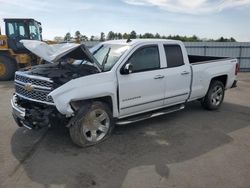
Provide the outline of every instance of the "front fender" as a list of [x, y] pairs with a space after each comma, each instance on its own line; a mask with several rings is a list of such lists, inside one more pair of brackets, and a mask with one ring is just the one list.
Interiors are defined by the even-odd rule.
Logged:
[[52, 97], [56, 107], [59, 112], [69, 117], [74, 113], [73, 109], [71, 107], [70, 102], [73, 101], [85, 100], [103, 97], [110, 96], [112, 100], [113, 108], [113, 116], [117, 118], [118, 112], [117, 108], [116, 91], [116, 84], [117, 86], [116, 79], [115, 80], [111, 73], [98, 73], [93, 75], [92, 75], [75, 79], [68, 82], [53, 91], [49, 94]]

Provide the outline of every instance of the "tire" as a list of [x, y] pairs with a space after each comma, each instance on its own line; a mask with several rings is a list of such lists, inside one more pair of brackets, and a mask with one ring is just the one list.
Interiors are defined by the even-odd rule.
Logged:
[[0, 81], [4, 81], [11, 80], [14, 78], [15, 71], [17, 70], [17, 66], [15, 60], [13, 60], [13, 59], [9, 57], [4, 55], [0, 55]]
[[105, 140], [111, 135], [114, 125], [112, 114], [110, 109], [107, 104], [98, 101], [94, 101], [87, 110], [84, 110], [84, 111], [70, 128], [69, 127], [70, 136], [73, 142], [77, 145], [81, 147], [86, 147], [94, 145], [99, 143]]
[[217, 110], [221, 105], [224, 99], [225, 89], [224, 84], [220, 81], [214, 80], [216, 81], [212, 81], [209, 87], [208, 91], [206, 95], [201, 101], [202, 106], [206, 109], [209, 110]]

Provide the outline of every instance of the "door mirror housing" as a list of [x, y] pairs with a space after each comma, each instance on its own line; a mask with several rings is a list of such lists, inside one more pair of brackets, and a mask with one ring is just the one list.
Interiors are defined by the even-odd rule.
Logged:
[[122, 73], [125, 74], [131, 74], [132, 73], [132, 69], [133, 67], [131, 63], [127, 63], [124, 67]]

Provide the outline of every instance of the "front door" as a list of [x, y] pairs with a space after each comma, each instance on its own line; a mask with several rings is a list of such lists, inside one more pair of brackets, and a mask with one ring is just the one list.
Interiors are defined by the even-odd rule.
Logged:
[[164, 69], [160, 69], [160, 61], [158, 45], [151, 45], [149, 46], [144, 46], [139, 48], [135, 51], [124, 65], [124, 66], [129, 62], [132, 66], [132, 73], [126, 74], [118, 73], [119, 91], [119, 103], [120, 115], [123, 116], [134, 114], [156, 108], [163, 106], [165, 85]]

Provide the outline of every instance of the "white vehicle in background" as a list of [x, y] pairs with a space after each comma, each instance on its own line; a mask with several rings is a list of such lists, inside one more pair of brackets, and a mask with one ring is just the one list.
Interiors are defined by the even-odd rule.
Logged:
[[203, 107], [209, 110], [215, 110], [219, 108], [223, 101], [225, 90], [236, 86], [236, 77], [239, 67], [237, 59], [216, 57], [194, 56], [188, 56], [184, 45], [180, 41], [156, 39], [136, 39], [134, 40], [119, 40], [103, 42], [94, 47], [89, 51], [84, 45], [76, 44], [68, 44], [47, 46], [39, 42], [23, 41], [24, 45], [35, 54], [52, 63], [48, 64], [35, 66], [31, 68], [16, 72], [15, 79], [16, 91], [11, 102], [13, 109], [13, 116], [19, 126], [24, 126], [31, 129], [52, 126], [56, 123], [64, 125], [69, 128], [70, 135], [74, 143], [82, 147], [96, 144], [104, 140], [110, 135], [115, 124], [126, 124], [184, 109], [186, 103], [195, 100], [200, 100]]

